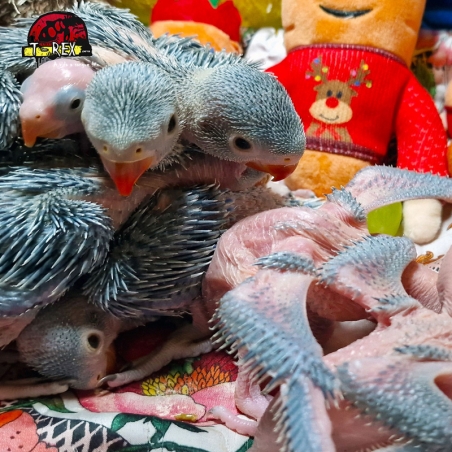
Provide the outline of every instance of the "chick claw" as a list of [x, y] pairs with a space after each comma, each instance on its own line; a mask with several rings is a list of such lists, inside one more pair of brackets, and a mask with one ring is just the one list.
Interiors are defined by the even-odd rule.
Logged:
[[105, 383], [110, 387], [116, 387], [140, 380], [159, 370], [174, 360], [198, 356], [211, 351], [213, 346], [209, 338], [205, 338], [205, 334], [201, 332], [191, 325], [186, 325], [175, 332], [166, 343], [163, 344], [161, 348], [132, 362], [124, 371], [106, 376], [99, 381], [97, 387], [104, 385]]

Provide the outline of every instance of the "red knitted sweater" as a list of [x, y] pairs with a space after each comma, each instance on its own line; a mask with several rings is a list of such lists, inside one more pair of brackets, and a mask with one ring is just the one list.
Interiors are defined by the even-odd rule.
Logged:
[[397, 140], [397, 166], [406, 169], [432, 173], [444, 176], [448, 175], [447, 162], [447, 140], [445, 131], [433, 101], [428, 93], [420, 84], [404, 62], [394, 55], [376, 48], [351, 45], [320, 44], [300, 47], [291, 51], [283, 61], [269, 69], [287, 89], [304, 124], [307, 137], [307, 149], [317, 150], [350, 156], [376, 164], [381, 163], [386, 155], [390, 139], [395, 136]]

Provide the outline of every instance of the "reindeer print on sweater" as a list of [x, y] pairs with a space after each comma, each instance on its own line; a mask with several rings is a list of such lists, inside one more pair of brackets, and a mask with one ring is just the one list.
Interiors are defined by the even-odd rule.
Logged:
[[346, 82], [337, 79], [329, 80], [328, 77], [329, 67], [322, 65], [321, 57], [318, 57], [311, 63], [312, 71], [307, 71], [307, 78], [312, 76], [316, 82], [321, 82], [314, 89], [317, 93], [315, 100], [309, 109], [309, 112], [315, 120], [311, 124], [305, 134], [321, 138], [327, 138], [347, 142], [353, 142], [345, 124], [353, 118], [353, 111], [351, 105], [352, 98], [359, 93], [352, 87], [358, 87], [365, 81], [365, 87], [370, 88], [373, 83], [369, 80], [364, 80], [370, 71], [368, 65], [362, 60], [358, 71], [351, 69], [350, 79]]
[[404, 61], [394, 54], [374, 47], [348, 44], [313, 44], [298, 47], [290, 51], [285, 59], [268, 70], [274, 74], [287, 90], [305, 127], [307, 139], [306, 149], [347, 156], [373, 164], [380, 164], [385, 162], [389, 144], [392, 138], [397, 137], [397, 167], [422, 172], [430, 172], [444, 176], [448, 175], [444, 128], [429, 93], [417, 80]]

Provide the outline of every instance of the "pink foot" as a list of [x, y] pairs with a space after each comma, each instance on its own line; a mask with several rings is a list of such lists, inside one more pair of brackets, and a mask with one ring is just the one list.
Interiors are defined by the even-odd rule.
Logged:
[[207, 414], [207, 419], [215, 419], [219, 420], [227, 426], [230, 429], [240, 434], [248, 436], [254, 436], [257, 428], [258, 422], [254, 420], [241, 418], [222, 406], [216, 406], [211, 409]]
[[173, 360], [198, 356], [202, 354], [210, 352], [213, 348], [212, 344], [209, 338], [205, 338], [205, 333], [200, 331], [192, 325], [186, 325], [175, 332], [161, 348], [149, 354], [134, 361], [128, 369], [118, 373], [106, 376], [99, 381], [98, 388], [106, 383], [111, 387], [118, 387], [144, 378], [159, 370]]
[[242, 366], [240, 364], [235, 388], [235, 400], [237, 408], [243, 413], [248, 416], [258, 420], [262, 417], [272, 398], [271, 396], [263, 395], [260, 386], [256, 383], [252, 382], [248, 372], [242, 370]]

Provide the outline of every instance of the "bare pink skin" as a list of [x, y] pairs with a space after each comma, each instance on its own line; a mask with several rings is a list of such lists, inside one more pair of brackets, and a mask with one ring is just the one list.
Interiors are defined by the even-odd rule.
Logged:
[[81, 132], [84, 130], [80, 117], [84, 99], [84, 91], [94, 75], [94, 70], [87, 65], [76, 60], [69, 60], [61, 58], [43, 63], [22, 85], [23, 101], [20, 110], [20, 117], [24, 141], [26, 146], [33, 146], [38, 137], [53, 138], [61, 138], [70, 134]]
[[[435, 386], [435, 379], [442, 375], [452, 375], [452, 366], [446, 362], [437, 362], [432, 365], [421, 363], [417, 364], [394, 350], [398, 347], [411, 346], [432, 346], [451, 351], [452, 318], [445, 310], [439, 314], [429, 309], [425, 309], [413, 299], [411, 305], [407, 304], [404, 309], [390, 316], [374, 314], [379, 323], [373, 332], [361, 339], [355, 341], [343, 348], [325, 356], [324, 361], [333, 369], [350, 362], [352, 367], [358, 365], [362, 375], [375, 375], [393, 362], [406, 362], [406, 374], [414, 372], [421, 373], [424, 379], [430, 379], [431, 385]], [[394, 440], [401, 436], [399, 432], [390, 429], [371, 418], [360, 415], [359, 411], [344, 402], [339, 408], [330, 410], [330, 416], [334, 425], [333, 438], [339, 450], [347, 449], [352, 451], [375, 447], [375, 444], [386, 445], [393, 444]], [[439, 281], [439, 292], [441, 301], [450, 302], [451, 286], [449, 270], [446, 265], [441, 267]], [[367, 309], [375, 307], [368, 293], [366, 282], [353, 278], [354, 287], [362, 294], [355, 297], [354, 302]], [[351, 269], [344, 269], [338, 281], [341, 287], [336, 287], [340, 292], [350, 281]], [[452, 250], [445, 256], [445, 262], [452, 262]], [[359, 428], [360, 423], [366, 426]], [[450, 397], [450, 391], [445, 395]], [[372, 360], [366, 358], [378, 358]]]
[[[337, 205], [328, 202], [318, 209], [304, 208], [284, 208], [261, 213], [247, 218], [228, 231], [223, 235], [203, 283], [203, 297], [213, 305], [228, 291], [235, 287], [248, 277], [252, 276], [259, 270], [254, 264], [256, 259], [278, 251], [293, 251], [294, 247], [299, 248], [298, 241], [302, 239], [316, 245], [312, 256], [317, 266], [327, 260], [346, 245], [369, 234], [365, 224], [360, 224], [353, 220], [347, 212]], [[332, 320], [343, 321], [359, 320], [368, 317], [363, 308], [354, 303], [349, 303], [349, 297], [333, 292], [328, 288], [317, 284], [311, 286], [308, 293], [308, 304], [310, 309], [321, 316]], [[438, 313], [441, 309], [436, 287], [437, 274], [425, 266], [413, 262], [405, 271], [402, 281], [408, 293], [419, 300], [424, 306]]]
[[[438, 362], [431, 365], [422, 362], [418, 363], [396, 352], [393, 348], [406, 346], [427, 345], [451, 351], [452, 319], [447, 312], [437, 313], [424, 307], [413, 298], [403, 309], [390, 313], [375, 313], [374, 318], [378, 322], [375, 329], [370, 325], [362, 325], [363, 338], [353, 338], [341, 348], [325, 356], [323, 361], [334, 370], [344, 364], [349, 364], [352, 369], [357, 366], [357, 375], [362, 378], [373, 377], [380, 371], [388, 372], [393, 362], [405, 363], [406, 373], [421, 375], [423, 379], [428, 379], [433, 389], [437, 378], [452, 379], [452, 365], [448, 362]], [[329, 406], [328, 415], [332, 425], [331, 437], [338, 451], [345, 451], [357, 452], [363, 450], [373, 450], [393, 444], [403, 436], [399, 431], [389, 428], [371, 417], [363, 415], [347, 401], [341, 401], [338, 406]], [[379, 297], [379, 293], [369, 289], [368, 281], [355, 277], [351, 268], [344, 268], [331, 289], [345, 296], [349, 295], [348, 287], [353, 287], [355, 295], [353, 302], [367, 310], [376, 308], [374, 297]], [[256, 441], [251, 451], [268, 452], [275, 450], [274, 434], [275, 424], [270, 415], [271, 403], [262, 418], [254, 417], [259, 420], [259, 424], [247, 423], [248, 433], [252, 434], [255, 426]], [[449, 297], [451, 281], [445, 266], [440, 269], [440, 280], [443, 288], [440, 292], [441, 296]], [[246, 386], [237, 388], [236, 402], [242, 393], [259, 390], [244, 377], [237, 384]], [[231, 428], [235, 428], [235, 422], [231, 414], [224, 411], [214, 411], [218, 418]], [[445, 262], [452, 262], [452, 250], [445, 257]], [[446, 395], [451, 398], [452, 393], [449, 389]], [[252, 410], [243, 410], [246, 414], [251, 414]], [[448, 386], [444, 385], [442, 390], [447, 391]], [[240, 428], [244, 429], [244, 420]], [[319, 421], [324, 421], [320, 416]]]
[[413, 261], [405, 270], [402, 276], [402, 282], [408, 294], [415, 298], [424, 306], [436, 312], [441, 312], [442, 304], [440, 301], [437, 286], [438, 274], [427, 266]]
[[395, 439], [401, 436], [395, 432], [389, 431], [382, 423], [369, 418], [365, 416], [360, 416], [359, 410], [354, 409], [349, 402], [344, 401], [337, 407], [332, 406], [327, 412], [331, 420], [333, 426], [332, 437], [336, 446], [337, 451], [342, 451], [346, 450], [355, 451], [370, 449], [376, 445], [385, 446], [393, 443], [391, 436]]
[[[325, 361], [331, 366], [336, 366], [345, 361], [351, 356], [355, 358], [379, 357], [393, 354], [393, 348], [407, 344], [416, 345], [428, 344], [449, 349], [452, 344], [450, 333], [452, 329], [452, 318], [445, 308], [440, 314], [428, 309], [422, 309], [422, 305], [413, 298], [412, 303], [402, 310], [387, 318], [385, 314], [373, 314], [378, 323], [377, 327], [367, 336], [325, 357]], [[441, 303], [445, 306], [450, 305], [452, 298], [452, 280], [450, 276], [450, 266], [452, 262], [452, 248], [444, 257], [438, 277], [438, 291]], [[353, 282], [354, 286], [363, 291], [352, 300], [367, 310], [375, 307], [373, 299], [368, 296], [368, 290], [364, 282], [354, 278]], [[344, 291], [343, 287], [351, 282], [349, 276], [352, 272], [348, 269], [344, 269], [339, 281], [335, 282], [336, 290]]]
[[[334, 254], [337, 249], [337, 244], [346, 243], [353, 239], [357, 240], [367, 233], [364, 226], [354, 227], [340, 220], [344, 213], [330, 204], [326, 204], [319, 209], [303, 208], [284, 208], [265, 212], [246, 218], [225, 233], [219, 243], [216, 251], [205, 277], [203, 284], [203, 297], [213, 304], [217, 301], [228, 291], [235, 287], [247, 278], [254, 275], [259, 270], [254, 264], [257, 258], [279, 251], [291, 251], [303, 249], [311, 249], [314, 260], [317, 264], [325, 261]], [[331, 228], [332, 223], [339, 227]]]
[[222, 406], [214, 406], [208, 413], [208, 419], [214, 418], [213, 419], [222, 421], [229, 428], [242, 435], [250, 436], [254, 436], [258, 425], [257, 421], [251, 419], [247, 419], [240, 417], [236, 415], [226, 408]]
[[441, 265], [438, 276], [438, 281], [437, 286], [438, 290], [438, 294], [443, 303], [444, 310], [452, 317], [452, 287], [450, 283], [452, 268], [452, 253], [449, 251], [442, 260]]
[[[297, 324], [302, 328], [301, 323], [307, 324], [307, 313], [304, 308], [306, 301], [306, 294], [313, 277], [290, 271], [282, 272], [273, 269], [265, 268], [258, 271], [254, 277], [247, 280], [232, 291], [239, 297], [240, 305], [259, 302], [269, 309], [264, 316], [273, 320], [269, 323], [277, 324], [280, 328], [281, 335], [290, 334], [292, 323], [287, 317], [292, 303], [299, 303], [305, 316], [304, 323], [297, 317]], [[212, 410], [212, 415], [217, 415], [230, 428], [238, 427], [242, 430], [255, 435], [255, 442], [251, 450], [262, 452], [279, 451], [281, 446], [276, 446], [275, 439], [275, 422], [272, 415], [276, 413], [276, 419], [280, 419], [279, 407], [286, 404], [295, 395], [289, 393], [289, 387], [283, 382], [279, 388], [279, 395], [270, 402], [260, 392], [259, 386], [251, 379], [246, 367], [241, 367], [244, 353], [244, 349], [239, 349], [239, 377], [236, 382], [236, 389], [235, 398], [237, 406], [243, 413], [259, 421], [256, 429], [256, 423], [245, 420], [235, 420], [232, 415], [223, 409]], [[322, 447], [311, 450], [321, 450], [326, 452], [335, 450], [331, 437], [332, 426], [328, 416], [324, 398], [321, 390], [312, 383], [307, 375], [297, 373], [296, 392], [302, 400], [304, 413], [300, 422], [305, 422], [303, 426], [317, 438], [316, 446]], [[322, 352], [320, 347], [314, 339], [307, 336], [303, 342], [303, 348], [311, 358], [321, 361]], [[314, 251], [314, 245], [308, 250], [309, 243], [299, 239], [298, 250], [292, 242], [292, 251], [307, 256]], [[272, 303], [277, 299], [278, 303]], [[293, 340], [298, 342], [298, 338]]]
[[[371, 321], [366, 325], [361, 325], [361, 334], [344, 341], [338, 350], [332, 343], [325, 361], [333, 369], [345, 363], [358, 364], [360, 359], [379, 358], [369, 363], [364, 375], [371, 374], [373, 364], [381, 369], [391, 369], [392, 357], [397, 356], [397, 362], [403, 362], [404, 357], [394, 351], [394, 347], [413, 346], [426, 344], [450, 349], [450, 335], [452, 320], [446, 309], [440, 314], [443, 305], [447, 306], [452, 298], [449, 282], [450, 269], [446, 274], [446, 264], [439, 278], [427, 267], [412, 262], [399, 280], [388, 285], [399, 293], [408, 293], [419, 298], [408, 300], [394, 310], [369, 312], [379, 306], [377, 298], [386, 296], [385, 286], [369, 285], [367, 280], [349, 268], [340, 273], [339, 280], [327, 287], [312, 284], [307, 296], [308, 307], [318, 314], [333, 320], [351, 320], [371, 318], [377, 323], [376, 329]], [[328, 202], [317, 210], [299, 208], [291, 209], [281, 209], [256, 215], [243, 220], [224, 234], [218, 245], [217, 250], [204, 280], [203, 295], [208, 300], [217, 302], [226, 293], [237, 286], [251, 276], [258, 276], [262, 271], [254, 265], [257, 258], [279, 251], [309, 254], [318, 268], [341, 250], [369, 234], [365, 226], [356, 222], [346, 210], [337, 205]], [[355, 435], [349, 431], [359, 431], [359, 424], [369, 424], [369, 420], [359, 418], [355, 424], [351, 418], [360, 415], [358, 410], [350, 408], [350, 403], [343, 402], [336, 408], [331, 408], [332, 436], [338, 449], [352, 452], [388, 446], [401, 437], [401, 433], [375, 423]], [[258, 424], [253, 451], [275, 451], [274, 431], [269, 413], [271, 404]], [[433, 389], [435, 379], [442, 371], [447, 372], [450, 366], [443, 363], [429, 373], [422, 367], [413, 367], [409, 362], [406, 366], [406, 373], [416, 368], [416, 375], [425, 375]], [[377, 206], [379, 193], [374, 190], [369, 193], [354, 184], [352, 191], [365, 202]], [[233, 420], [222, 411], [219, 418], [233, 427]], [[252, 392], [249, 387], [237, 389], [238, 393]], [[239, 384], [251, 385], [244, 379]], [[342, 410], [348, 411], [346, 415], [342, 415]], [[354, 438], [349, 441], [349, 434]]]

